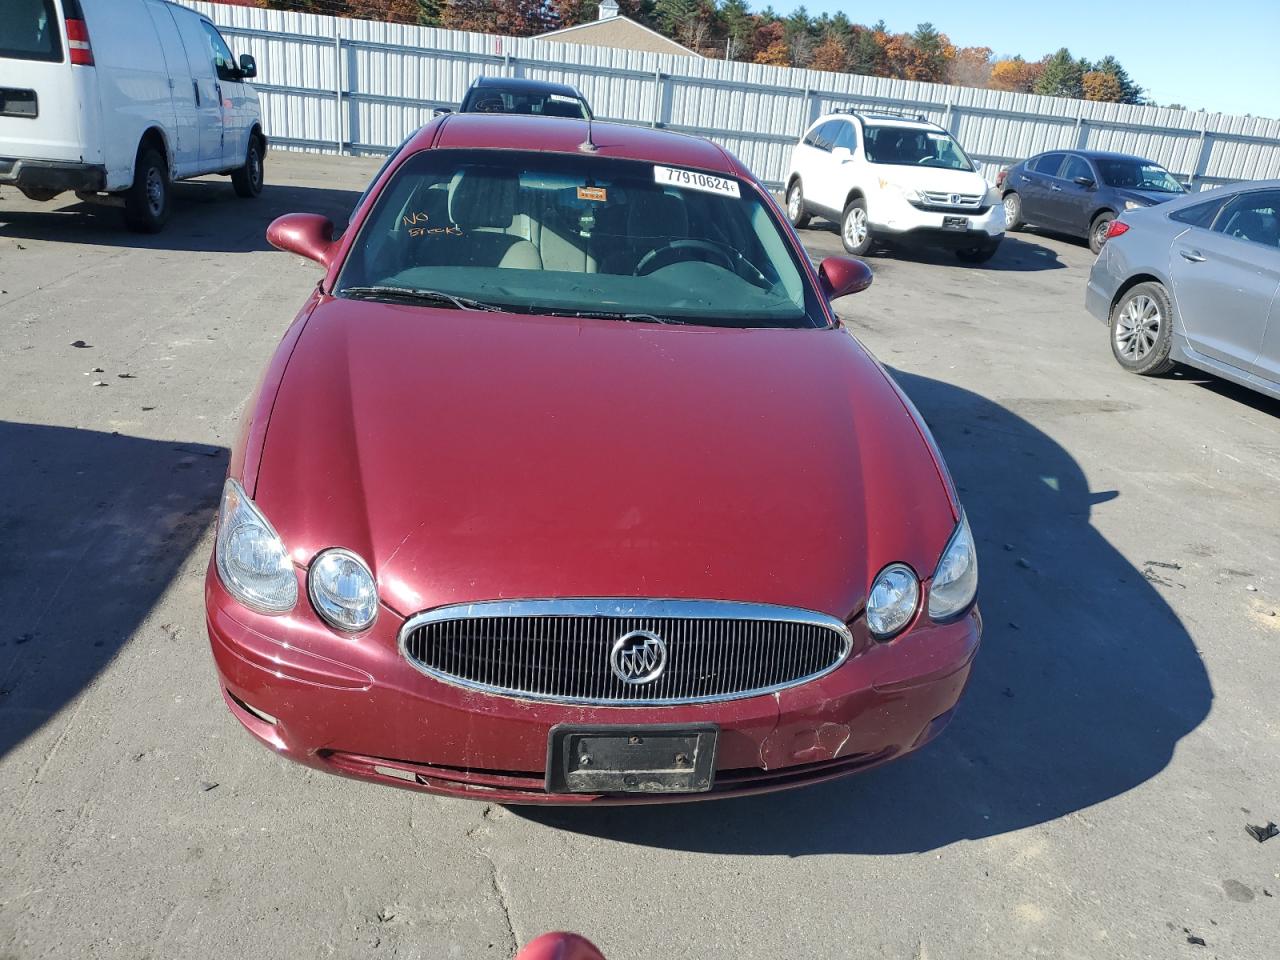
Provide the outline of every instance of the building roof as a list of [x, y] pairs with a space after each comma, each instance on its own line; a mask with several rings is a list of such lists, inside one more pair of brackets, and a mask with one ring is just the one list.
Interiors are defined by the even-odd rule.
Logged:
[[[421, 129], [409, 144], [408, 153], [432, 147], [451, 148], [532, 150], [580, 155], [579, 146], [587, 136], [587, 120], [504, 114], [451, 114], [437, 119]], [[591, 125], [591, 139], [598, 149], [594, 156], [627, 159], [699, 169], [739, 177], [748, 175], [739, 163], [723, 150], [708, 140], [659, 129], [595, 121]]]
[[549, 32], [532, 38], [538, 40], [544, 40], [685, 56], [702, 57], [698, 53], [626, 16], [616, 15]]

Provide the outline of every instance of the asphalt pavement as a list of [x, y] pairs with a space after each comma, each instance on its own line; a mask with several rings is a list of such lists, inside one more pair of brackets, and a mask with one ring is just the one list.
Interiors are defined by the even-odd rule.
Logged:
[[[318, 211], [343, 221], [379, 161], [273, 153], [262, 198], [238, 200], [225, 177], [182, 185], [168, 230], [147, 238], [122, 231], [115, 211], [0, 194], [0, 958], [501, 958], [546, 929], [580, 930], [615, 960], [671, 958], [1230, 958], [1271, 960], [1280, 955], [1280, 838], [1259, 844], [1245, 827], [1280, 819], [1280, 500], [1280, 404], [1192, 372], [1153, 381], [1124, 374], [1109, 355], [1106, 330], [1081, 306], [1091, 256], [1083, 243], [1037, 233], [1014, 235], [985, 269], [939, 254], [874, 256], [874, 286], [839, 305], [851, 332], [890, 367], [933, 428], [957, 482], [979, 544], [986, 639], [955, 723], [920, 754], [863, 775], [786, 794], [658, 808], [535, 811], [438, 798], [331, 777], [281, 760], [247, 736], [221, 703], [204, 628], [202, 589], [219, 490], [244, 405], [277, 341], [319, 275], [315, 266], [266, 246], [264, 228], [280, 212]], [[835, 230], [819, 223], [801, 234], [815, 259], [840, 250]]]

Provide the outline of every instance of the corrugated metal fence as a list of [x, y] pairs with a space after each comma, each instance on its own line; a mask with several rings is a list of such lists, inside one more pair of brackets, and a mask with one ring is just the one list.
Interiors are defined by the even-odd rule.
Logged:
[[762, 180], [776, 187], [785, 176], [789, 150], [812, 119], [835, 108], [890, 109], [919, 113], [951, 130], [990, 180], [1000, 167], [1051, 148], [1107, 149], [1139, 154], [1157, 161], [1198, 188], [1236, 180], [1280, 177], [1280, 120], [1099, 103], [905, 81], [557, 43], [182, 0], [211, 17], [236, 52], [256, 56], [267, 133], [278, 146], [359, 153], [386, 153], [429, 118], [436, 105], [456, 106], [475, 76], [500, 74], [567, 81], [582, 89], [599, 117], [709, 136], [739, 156]]

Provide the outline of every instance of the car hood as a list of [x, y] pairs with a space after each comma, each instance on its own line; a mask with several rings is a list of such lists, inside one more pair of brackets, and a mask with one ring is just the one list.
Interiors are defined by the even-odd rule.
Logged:
[[1114, 193], [1122, 200], [1134, 200], [1141, 203], [1152, 205], [1158, 205], [1185, 196], [1185, 194], [1170, 193], [1158, 191], [1123, 188], [1117, 188]]
[[989, 186], [978, 172], [915, 165], [873, 164], [872, 168], [880, 179], [888, 183], [907, 188], [924, 191], [984, 195]]
[[841, 330], [738, 330], [488, 313], [322, 298], [293, 350], [268, 426], [253, 495], [301, 566], [326, 547], [344, 546], [363, 554], [376, 575], [383, 603], [402, 614], [451, 603], [507, 598], [640, 597], [746, 600], [802, 607], [846, 618], [861, 610], [870, 578], [888, 561], [905, 561], [928, 577], [956, 522], [949, 487], [914, 419], [885, 375], [852, 338]]

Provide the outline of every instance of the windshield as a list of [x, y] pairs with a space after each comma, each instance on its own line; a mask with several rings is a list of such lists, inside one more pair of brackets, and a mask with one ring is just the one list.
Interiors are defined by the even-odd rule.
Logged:
[[437, 149], [415, 153], [395, 172], [363, 223], [336, 285], [339, 296], [406, 299], [411, 295], [437, 306], [612, 317], [619, 319], [729, 326], [812, 327], [828, 323], [770, 206], [752, 187], [736, 179], [635, 161], [560, 154]]
[[52, 0], [6, 0], [7, 11], [0, 15], [0, 57], [27, 60], [62, 61], [62, 54], [58, 23], [54, 11]]
[[925, 166], [970, 171], [974, 168], [957, 143], [945, 132], [898, 126], [876, 126], [866, 125], [864, 131], [866, 156], [870, 162], [884, 164]]
[[500, 113], [551, 116], [576, 119], [590, 119], [591, 114], [584, 101], [575, 96], [536, 90], [514, 89], [492, 86], [471, 88], [460, 108], [460, 112]]
[[1181, 184], [1166, 170], [1158, 164], [1137, 159], [1117, 158], [1096, 158], [1095, 162], [1099, 168], [1103, 180], [1108, 186], [1157, 192], [1180, 194], [1186, 192]]

